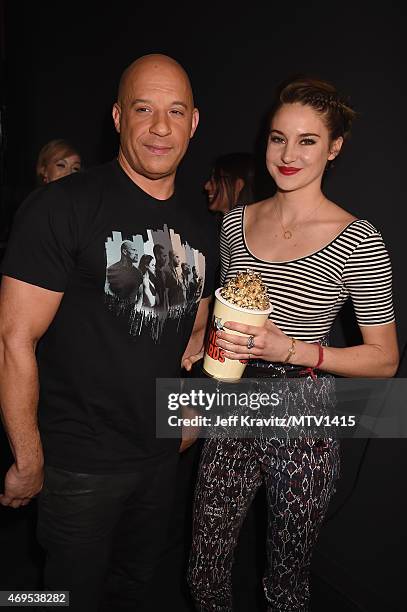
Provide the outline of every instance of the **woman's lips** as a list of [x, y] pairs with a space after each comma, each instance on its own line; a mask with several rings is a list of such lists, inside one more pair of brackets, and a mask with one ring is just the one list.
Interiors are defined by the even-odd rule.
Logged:
[[301, 168], [292, 167], [278, 166], [278, 169], [280, 173], [286, 176], [294, 175], [295, 174], [301, 170]]

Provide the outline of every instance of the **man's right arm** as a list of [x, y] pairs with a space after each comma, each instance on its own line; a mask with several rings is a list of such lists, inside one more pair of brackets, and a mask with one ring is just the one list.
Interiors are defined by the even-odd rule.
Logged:
[[8, 277], [4, 275], [0, 289], [0, 410], [3, 422], [15, 461], [5, 476], [4, 494], [0, 495], [0, 503], [5, 506], [18, 507], [26, 504], [42, 489], [43, 473], [43, 453], [37, 421], [37, 410], [39, 390], [38, 372], [35, 351], [37, 343], [52, 321], [59, 306], [64, 293], [49, 290]]

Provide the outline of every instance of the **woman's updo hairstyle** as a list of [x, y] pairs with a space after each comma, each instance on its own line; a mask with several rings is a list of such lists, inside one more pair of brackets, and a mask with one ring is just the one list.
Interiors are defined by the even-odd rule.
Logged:
[[270, 123], [276, 113], [283, 104], [299, 103], [305, 105], [309, 105], [322, 116], [329, 133], [331, 142], [341, 136], [345, 141], [350, 134], [352, 123], [356, 116], [356, 112], [352, 109], [347, 100], [343, 99], [339, 94], [334, 85], [326, 81], [311, 77], [303, 76], [299, 76], [283, 82], [278, 87], [270, 115]]

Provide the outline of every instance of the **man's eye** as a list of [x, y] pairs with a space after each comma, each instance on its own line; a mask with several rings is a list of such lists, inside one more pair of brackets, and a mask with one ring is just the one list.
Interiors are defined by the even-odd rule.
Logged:
[[65, 164], [62, 162], [58, 162], [57, 161], [56, 166], [60, 168], [65, 168]]
[[73, 172], [80, 172], [80, 167], [74, 167], [73, 170]]
[[150, 110], [146, 107], [138, 107], [137, 109], [136, 107], [136, 112], [145, 113], [143, 112], [147, 112]]
[[183, 116], [184, 114], [184, 112], [180, 110], [176, 109], [172, 109], [171, 112], [171, 113], [176, 115]]

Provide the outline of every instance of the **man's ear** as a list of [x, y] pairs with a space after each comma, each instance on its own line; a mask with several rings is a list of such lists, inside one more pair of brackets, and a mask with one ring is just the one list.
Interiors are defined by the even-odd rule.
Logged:
[[195, 132], [199, 122], [199, 112], [197, 108], [194, 108], [192, 112], [192, 122], [191, 129], [190, 138], [192, 138]]
[[330, 153], [327, 160], [331, 161], [337, 157], [342, 147], [343, 143], [343, 137], [339, 137], [333, 141], [332, 142], [329, 149]]
[[115, 102], [112, 109], [112, 114], [115, 127], [117, 133], [120, 133], [121, 110], [120, 106], [118, 102]]

